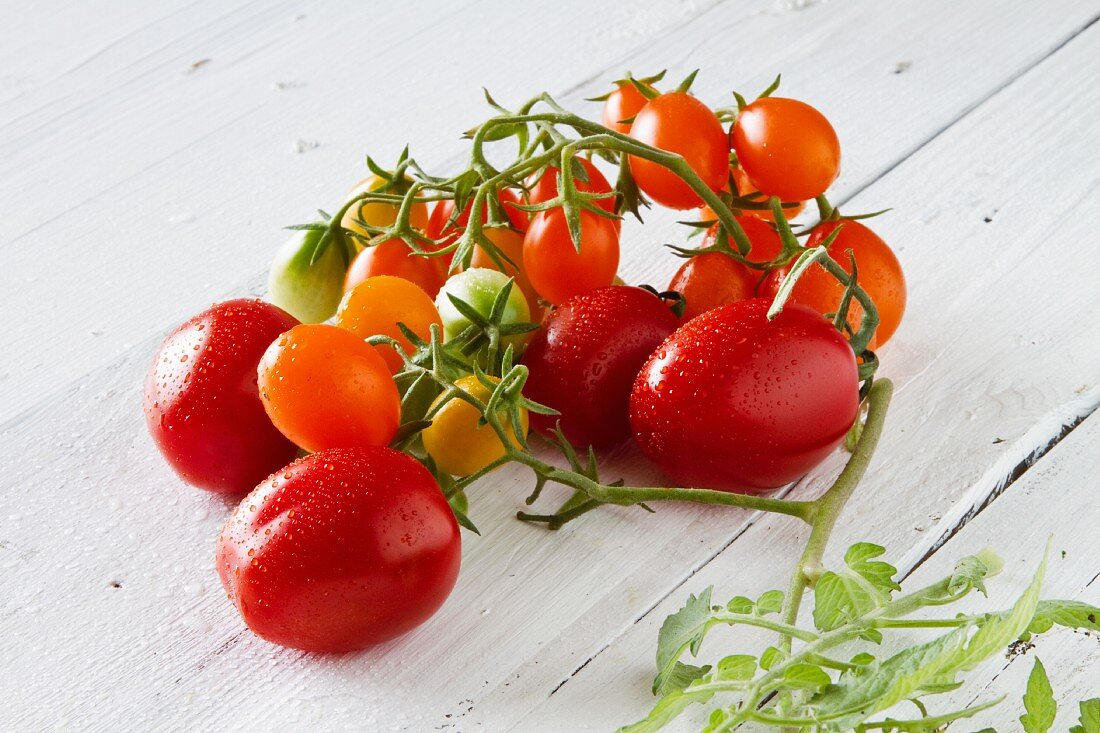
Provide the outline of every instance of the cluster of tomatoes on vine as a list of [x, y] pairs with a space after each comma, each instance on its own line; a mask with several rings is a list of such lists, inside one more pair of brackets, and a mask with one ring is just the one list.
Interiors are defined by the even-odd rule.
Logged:
[[[267, 302], [242, 298], [216, 305], [183, 324], [165, 341], [146, 380], [145, 411], [156, 444], [184, 481], [231, 496], [251, 490], [221, 529], [216, 566], [230, 599], [255, 633], [278, 644], [313, 651], [355, 650], [396, 637], [423, 622], [443, 604], [457, 578], [467, 490], [478, 477], [512, 461], [577, 492], [555, 517], [564, 517], [599, 486], [593, 459], [585, 469], [572, 448], [601, 450], [631, 439], [679, 487], [762, 494], [798, 479], [835, 450], [858, 419], [861, 381], [867, 381], [874, 348], [894, 334], [904, 309], [905, 285], [896, 256], [866, 225], [833, 211], [823, 196], [840, 171], [840, 142], [825, 116], [804, 102], [769, 95], [716, 112], [682, 87], [661, 93], [659, 77], [621, 80], [604, 100], [602, 125], [565, 112], [544, 94], [514, 113], [504, 110], [479, 129], [472, 168], [448, 180], [429, 176], [404, 155], [393, 172], [380, 169], [353, 188], [335, 216], [300, 228], [272, 265]], [[696, 248], [675, 248], [685, 259], [665, 291], [624, 285], [617, 277], [622, 215], [648, 201], [676, 210], [692, 210], [705, 234]], [[512, 166], [498, 171], [479, 157], [478, 144], [513, 137], [521, 152]], [[562, 446], [572, 467], [558, 470], [536, 458], [526, 439], [529, 428]], [[799, 243], [787, 220], [816, 198], [824, 219]], [[602, 160], [619, 165], [614, 186], [597, 163]]]

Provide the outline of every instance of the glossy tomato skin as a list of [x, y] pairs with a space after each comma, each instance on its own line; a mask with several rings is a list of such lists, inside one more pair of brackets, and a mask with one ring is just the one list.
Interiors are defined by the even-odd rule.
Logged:
[[461, 542], [457, 522], [431, 473], [409, 456], [387, 448], [329, 449], [307, 456], [272, 474], [244, 499], [223, 527], [217, 543], [216, 566], [227, 595], [251, 630], [263, 638], [279, 645], [314, 652], [347, 652], [390, 640], [422, 624], [440, 608], [454, 586], [460, 566]]
[[[681, 293], [685, 300], [684, 320], [688, 320], [715, 307], [767, 294], [770, 281], [765, 271], [749, 267], [720, 252], [712, 252], [688, 258], [677, 271], [670, 282], [668, 289]], [[766, 222], [758, 218], [744, 215], [736, 217], [750, 242], [749, 260], [764, 263], [774, 260], [783, 249], [778, 233]], [[717, 224], [708, 229], [700, 248], [710, 247], [715, 243]]]
[[[442, 325], [439, 314], [432, 299], [416, 284], [399, 277], [382, 275], [369, 278], [361, 282], [344, 295], [336, 314], [336, 325], [364, 339], [377, 335], [389, 336], [398, 342], [405, 354], [412, 355], [417, 348], [405, 336], [398, 324], [404, 325], [423, 341], [430, 341], [432, 324]], [[391, 373], [395, 374], [403, 368], [404, 361], [391, 345], [379, 345], [374, 347], [385, 362]]]
[[536, 292], [544, 299], [554, 304], [562, 303], [575, 295], [609, 285], [615, 278], [619, 260], [619, 228], [617, 222], [589, 211], [580, 211], [581, 244], [579, 253], [571, 239], [565, 215], [561, 209], [552, 209], [536, 214], [523, 240], [523, 268]]
[[632, 119], [646, 104], [650, 100], [628, 81], [618, 83], [617, 87], [606, 99], [602, 110], [601, 123], [606, 127], [623, 134], [629, 134], [632, 123], [623, 121]]
[[[681, 155], [707, 186], [718, 192], [726, 182], [729, 165], [729, 143], [725, 132], [715, 113], [696, 98], [684, 92], [672, 92], [657, 97], [646, 104], [637, 114], [631, 127], [630, 136], [642, 143]], [[629, 160], [631, 171], [640, 190], [659, 204], [674, 209], [691, 209], [702, 205], [702, 200], [680, 177], [660, 164], [632, 155]]]
[[394, 436], [400, 421], [400, 396], [388, 366], [376, 349], [351, 332], [336, 326], [324, 324], [302, 324], [279, 336], [265, 351], [257, 367], [260, 398], [271, 421], [281, 432], [298, 445], [312, 452], [333, 448], [387, 445]]
[[347, 271], [344, 283], [344, 294], [368, 278], [385, 275], [399, 277], [413, 282], [433, 299], [447, 278], [447, 265], [443, 257], [429, 257], [415, 254], [402, 239], [391, 238], [363, 250], [355, 257]]
[[[441, 394], [433, 403], [429, 412], [433, 415], [431, 423], [421, 433], [424, 449], [434, 462], [438, 470], [454, 476], [467, 476], [482, 470], [505, 455], [505, 447], [493, 427], [487, 424], [480, 424], [482, 413], [466, 401], [457, 398], [445, 399]], [[487, 402], [493, 393], [474, 374], [455, 380], [455, 385], [483, 402]], [[520, 442], [506, 410], [498, 410], [497, 414], [509, 436], [509, 442], [515, 447], [520, 447]], [[520, 430], [525, 439], [528, 429], [528, 410], [520, 408]], [[496, 377], [487, 377], [495, 384], [500, 384]]]
[[[839, 225], [840, 231], [828, 250], [829, 254], [846, 272], [850, 272], [849, 252], [854, 256], [857, 266], [857, 280], [874, 302], [881, 321], [873, 337], [872, 349], [881, 346], [893, 336], [903, 317], [907, 295], [905, 278], [897, 257], [887, 244], [867, 226], [857, 220], [825, 221], [814, 228], [806, 244], [809, 248], [819, 246]], [[822, 313], [835, 313], [843, 295], [844, 286], [821, 266], [817, 264], [802, 274], [791, 293], [789, 301], [805, 305]], [[853, 299], [848, 312], [848, 322], [854, 331], [859, 328], [864, 308]], [[789, 269], [788, 266], [772, 274], [773, 290], [779, 286]]]
[[564, 435], [577, 446], [608, 447], [629, 438], [628, 406], [630, 390], [638, 371], [651, 353], [679, 325], [679, 321], [664, 302], [650, 292], [637, 287], [610, 286], [576, 296], [551, 312], [528, 346], [522, 361], [530, 371], [523, 393], [531, 400], [559, 410], [560, 416], [530, 415], [532, 426], [542, 432], [552, 431], [559, 419]]
[[774, 490], [803, 476], [837, 447], [856, 418], [859, 405], [856, 359], [843, 336], [819, 314], [803, 306], [789, 305], [772, 321], [767, 320], [769, 299], [755, 299], [722, 306], [687, 322], [655, 350], [634, 381], [629, 415], [635, 439], [642, 449], [678, 486], [758, 493]]
[[841, 153], [836, 132], [826, 118], [815, 108], [801, 101], [786, 98], [768, 97], [755, 100], [742, 110], [730, 132], [730, 142], [737, 155], [739, 163], [754, 187], [769, 196], [774, 195], [785, 201], [805, 201], [824, 193], [839, 174]]
[[266, 415], [257, 390], [256, 367], [269, 343], [299, 322], [290, 315], [272, 304], [252, 299], [237, 299], [215, 305], [179, 326], [163, 343], [147, 376], [144, 393], [144, 407], [148, 428], [158, 448], [181, 478], [198, 487], [218, 493], [239, 494], [294, 457], [297, 448], [274, 427]]

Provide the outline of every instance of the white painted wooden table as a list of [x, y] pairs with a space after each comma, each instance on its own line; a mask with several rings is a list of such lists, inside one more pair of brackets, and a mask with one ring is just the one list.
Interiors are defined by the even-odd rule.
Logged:
[[[878, 456], [833, 539], [833, 555], [861, 538], [883, 544], [918, 575], [941, 572], [958, 555], [992, 543], [1009, 562], [993, 602], [1019, 587], [1052, 532], [1055, 550], [1046, 594], [1100, 603], [1097, 479], [1100, 468], [1100, 386], [1100, 198], [1099, 4], [1095, 0], [689, 1], [517, 3], [500, 0], [390, 3], [224, 2], [1, 3], [0, 9], [0, 304], [6, 317], [0, 392], [0, 730], [122, 730], [607, 731], [647, 710], [656, 628], [689, 594], [714, 583], [717, 597], [764, 591], [784, 578], [805, 533], [794, 519], [693, 507], [662, 507], [657, 518], [629, 508], [595, 512], [554, 535], [510, 519], [529, 485], [523, 472], [500, 471], [471, 497], [483, 538], [466, 536], [462, 577], [442, 612], [406, 638], [361, 654], [325, 658], [278, 649], [249, 634], [224, 598], [212, 567], [213, 538], [230, 505], [181, 484], [154, 452], [140, 416], [140, 380], [159, 338], [185, 316], [229, 295], [255, 291], [284, 226], [332, 204], [361, 173], [363, 152], [392, 160], [407, 140], [422, 163], [446, 170], [464, 149], [457, 135], [485, 114], [480, 86], [511, 103], [544, 88], [576, 109], [624, 70], [702, 70], [695, 91], [715, 103], [732, 87], [752, 93], [782, 70], [785, 92], [821, 107], [841, 133], [845, 166], [834, 196], [851, 211], [895, 207], [874, 225], [896, 248], [911, 283], [908, 317], [881, 359], [898, 390]], [[1038, 645], [1062, 705], [1058, 729], [1065, 729], [1079, 699], [1100, 694], [1100, 649], [1094, 639], [1054, 630]], [[680, 236], [669, 218], [623, 230], [627, 280], [664, 283], [676, 263], [659, 246]], [[957, 697], [1020, 689], [1029, 660], [996, 658]], [[839, 463], [836, 459], [793, 489], [801, 497], [819, 491]], [[1014, 731], [1018, 705], [1008, 704], [979, 721]], [[644, 472], [628, 454], [614, 460], [630, 476]]]

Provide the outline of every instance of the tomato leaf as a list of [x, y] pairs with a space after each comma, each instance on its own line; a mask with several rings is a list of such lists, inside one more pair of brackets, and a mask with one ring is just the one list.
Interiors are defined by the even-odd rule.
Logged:
[[718, 662], [715, 675], [719, 680], [730, 681], [740, 681], [752, 679], [757, 669], [757, 659], [751, 655], [738, 654], [725, 657]]
[[661, 698], [651, 710], [646, 718], [631, 725], [623, 726], [616, 733], [655, 733], [693, 704], [706, 702], [713, 696], [714, 692], [710, 690], [693, 690], [690, 686], [682, 690], [674, 690]]
[[1100, 632], [1100, 609], [1082, 602], [1069, 600], [1046, 600], [1039, 603], [1034, 617], [1028, 627], [1028, 631], [1032, 633], [1042, 633], [1057, 625], [1073, 629], [1085, 629], [1091, 631]]
[[976, 555], [963, 557], [956, 564], [954, 572], [949, 581], [947, 589], [951, 596], [973, 588], [986, 595], [984, 579], [998, 573], [1003, 566], [1003, 562], [991, 549], [985, 548]]
[[803, 663], [793, 665], [785, 670], [783, 679], [784, 683], [788, 688], [797, 689], [815, 690], [829, 685], [832, 680], [824, 670], [815, 665]]
[[1047, 733], [1053, 724], [1058, 709], [1053, 695], [1053, 691], [1043, 665], [1040, 660], [1036, 658], [1029, 677], [1023, 701], [1026, 712], [1019, 719], [1026, 733]]
[[668, 690], [669, 680], [675, 672], [679, 657], [686, 651], [696, 654], [703, 639], [713, 620], [710, 607], [712, 588], [708, 588], [698, 595], [689, 595], [685, 604], [680, 610], [666, 618], [659, 632], [656, 657], [657, 675], [653, 684], [654, 694], [659, 694], [659, 690]]
[[[1003, 649], [1024, 630], [1034, 614], [1045, 569], [1045, 557], [1031, 583], [1010, 611], [985, 615], [932, 641], [916, 645], [901, 651], [884, 662], [868, 665], [866, 673], [847, 675], [818, 694], [812, 701], [820, 718], [841, 717], [859, 712], [863, 718], [891, 707], [901, 701], [927, 691], [948, 689], [956, 685], [955, 676], [958, 672], [971, 669]], [[978, 630], [971, 635], [972, 626]]]
[[[662, 696], [674, 691], [681, 691], [693, 682], [707, 674], [711, 669], [710, 665], [702, 666], [695, 666], [676, 661], [671, 668], [668, 675], [662, 681], [662, 686], [654, 692]], [[587, 498], [582, 492], [581, 497]]]
[[1075, 725], [1070, 729], [1070, 733], [1100, 733], [1100, 698], [1093, 698], [1079, 703], [1080, 714], [1079, 721], [1079, 725]]
[[784, 592], [777, 590], [771, 590], [762, 594], [758, 599], [756, 603], [756, 612], [762, 615], [777, 613], [782, 609], [784, 597]]
[[897, 572], [895, 567], [883, 561], [873, 560], [885, 554], [885, 548], [871, 543], [858, 543], [851, 546], [846, 553], [844, 559], [849, 568], [877, 589], [885, 593], [888, 598], [890, 591], [900, 590], [900, 585], [892, 579]]

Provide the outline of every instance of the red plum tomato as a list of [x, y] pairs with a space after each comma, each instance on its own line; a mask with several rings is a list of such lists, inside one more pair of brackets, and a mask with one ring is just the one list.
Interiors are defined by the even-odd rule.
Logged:
[[840, 444], [856, 418], [859, 404], [857, 366], [853, 352], [841, 334], [819, 314], [808, 308], [790, 304], [773, 320], [768, 320], [769, 299], [754, 299], [723, 306], [688, 321], [655, 350], [635, 380], [630, 402], [630, 421], [635, 439], [645, 453], [678, 485], [758, 494], [776, 489], [803, 476]]
[[225, 524], [217, 541], [216, 568], [228, 596], [250, 629], [271, 643], [312, 652], [347, 652], [394, 639], [423, 623], [437, 611], [451, 592], [459, 572], [461, 543], [457, 522], [441, 490], [429, 472], [411, 457], [390, 448], [327, 449], [303, 458], [272, 474], [244, 499]]
[[629, 438], [628, 405], [631, 387], [639, 370], [652, 352], [680, 323], [664, 302], [649, 291], [637, 287], [610, 286], [576, 296], [551, 312], [528, 346], [522, 360], [530, 372], [524, 388], [524, 396], [561, 412], [557, 417], [531, 413], [530, 421], [538, 431], [552, 431], [558, 420], [567, 439], [578, 446], [608, 447]]
[[589, 211], [580, 211], [580, 251], [574, 246], [563, 209], [552, 209], [537, 213], [526, 233], [523, 248], [523, 268], [536, 292], [544, 299], [554, 304], [559, 304], [578, 294], [610, 285], [616, 275], [619, 259], [619, 228], [617, 222]]
[[[901, 322], [906, 302], [906, 282], [898, 259], [888, 245], [869, 228], [859, 221], [842, 219], [823, 223], [815, 227], [806, 244], [809, 248], [819, 246], [836, 228], [841, 229], [828, 249], [829, 255], [848, 273], [851, 269], [849, 254], [855, 259], [857, 267], [857, 282], [867, 293], [875, 304], [880, 320], [873, 339], [873, 347], [881, 346], [891, 338]], [[806, 305], [824, 314], [836, 313], [846, 287], [822, 266], [815, 265], [802, 274], [791, 293], [789, 301]], [[853, 299], [848, 312], [848, 324], [854, 330], [858, 330], [863, 314], [863, 307]], [[789, 268], [777, 271], [773, 276], [777, 288]]]

